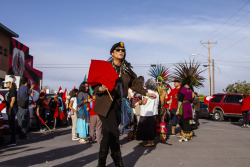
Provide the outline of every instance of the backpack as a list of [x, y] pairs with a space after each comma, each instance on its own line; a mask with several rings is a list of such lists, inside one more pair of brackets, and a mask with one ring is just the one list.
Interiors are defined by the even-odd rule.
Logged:
[[121, 119], [124, 130], [125, 129], [129, 128], [127, 127], [131, 125], [134, 120], [134, 114], [132, 109], [131, 104], [129, 100], [130, 99], [124, 98], [122, 98], [121, 113]]
[[123, 95], [123, 91], [122, 84], [123, 83], [119, 82], [119, 85], [121, 93], [122, 100], [121, 109], [121, 121], [123, 128], [122, 128], [123, 130], [128, 128], [128, 126], [129, 126], [133, 123], [134, 119], [134, 114], [132, 109], [130, 100], [128, 98], [124, 98]]

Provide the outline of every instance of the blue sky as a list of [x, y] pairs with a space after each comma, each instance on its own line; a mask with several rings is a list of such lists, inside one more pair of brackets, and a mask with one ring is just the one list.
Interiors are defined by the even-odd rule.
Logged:
[[[216, 72], [215, 70], [216, 86], [216, 92], [222, 92], [222, 89], [228, 84], [240, 80], [245, 80], [249, 82], [250, 57], [249, 52], [250, 34], [249, 30], [250, 26], [250, 3], [246, 4], [249, 0], [191, 0], [193, 1], [181, 0], [177, 1], [171, 0], [118, 1], [112, 0], [103, 1], [63, 0], [45, 0], [41, 1], [27, 0], [15, 0], [11, 1], [1, 1], [0, 22], [14, 31], [19, 34], [18, 40], [26, 45], [30, 48], [30, 54], [34, 56], [35, 67], [44, 72], [44, 84], [56, 89], [60, 86], [70, 89], [79, 85], [88, 69], [89, 64], [91, 59], [100, 59], [105, 60], [109, 58], [109, 50], [114, 43], [123, 41], [127, 50], [127, 58], [134, 66], [134, 71], [139, 75], [143, 75], [148, 79], [149, 64], [163, 63], [173, 71], [173, 64], [194, 58], [203, 64], [207, 64], [207, 49], [200, 44], [200, 41], [216, 41], [219, 43], [211, 49], [211, 58], [215, 58]], [[201, 89], [201, 93], [208, 94], [208, 71], [203, 74], [207, 79], [205, 83], [205, 87]], [[190, 56], [195, 53], [200, 55], [194, 56]]]

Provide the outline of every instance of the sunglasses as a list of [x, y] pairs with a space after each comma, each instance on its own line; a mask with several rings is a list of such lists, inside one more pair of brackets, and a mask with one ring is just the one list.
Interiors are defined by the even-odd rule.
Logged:
[[119, 51], [125, 52], [125, 49], [114, 49], [118, 52], [121, 52]]

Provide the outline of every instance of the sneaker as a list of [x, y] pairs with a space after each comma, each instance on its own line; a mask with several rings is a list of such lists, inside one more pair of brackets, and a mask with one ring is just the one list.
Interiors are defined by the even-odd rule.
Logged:
[[73, 141], [76, 141], [80, 139], [81, 138], [74, 137], [76, 138], [72, 138]]
[[181, 142], [186, 142], [189, 141], [185, 138], [182, 138], [178, 141]]
[[9, 142], [5, 145], [8, 146], [16, 146], [18, 144], [15, 142]]
[[240, 127], [244, 128], [246, 127], [246, 126], [245, 124]]

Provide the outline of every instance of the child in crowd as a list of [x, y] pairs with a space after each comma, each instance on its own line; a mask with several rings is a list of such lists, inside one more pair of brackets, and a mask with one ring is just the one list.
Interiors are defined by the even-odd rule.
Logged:
[[[90, 102], [87, 108], [88, 113], [89, 111], [90, 121], [90, 129], [89, 133], [90, 135], [90, 139], [92, 142], [97, 141], [99, 143], [101, 142], [102, 136], [102, 123], [98, 115], [94, 111], [95, 104], [95, 100], [96, 96], [94, 94], [92, 97], [93, 100], [91, 101]], [[94, 133], [96, 129], [96, 140], [94, 134]]]

